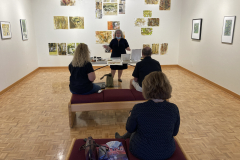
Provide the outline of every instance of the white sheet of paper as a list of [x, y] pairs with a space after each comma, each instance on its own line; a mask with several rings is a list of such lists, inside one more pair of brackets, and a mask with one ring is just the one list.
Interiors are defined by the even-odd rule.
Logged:
[[130, 54], [121, 54], [121, 60], [124, 61], [130, 61]]
[[140, 49], [132, 49], [131, 58], [132, 61], [140, 61], [141, 57], [141, 56], [142, 52], [141, 54], [142, 50]]

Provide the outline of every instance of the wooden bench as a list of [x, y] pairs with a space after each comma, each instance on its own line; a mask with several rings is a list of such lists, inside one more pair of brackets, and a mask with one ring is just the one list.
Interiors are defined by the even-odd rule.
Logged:
[[71, 128], [73, 127], [76, 117], [76, 112], [88, 111], [105, 110], [126, 109], [132, 109], [134, 105], [146, 101], [142, 95], [142, 93], [137, 91], [134, 89], [106, 89], [108, 90], [104, 90], [100, 93], [97, 93], [89, 95], [81, 95], [73, 94], [70, 101], [68, 105], [69, 115], [69, 124]]

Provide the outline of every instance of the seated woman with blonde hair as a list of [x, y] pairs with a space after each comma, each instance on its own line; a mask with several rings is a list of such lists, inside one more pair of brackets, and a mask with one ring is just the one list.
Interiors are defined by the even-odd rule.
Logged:
[[91, 63], [90, 62], [90, 52], [87, 45], [83, 43], [82, 43], [77, 46], [72, 62], [69, 64], [70, 78], [70, 83], [69, 88], [70, 86], [70, 91], [74, 94], [86, 95], [98, 92], [100, 89], [101, 91], [101, 87], [93, 83], [93, 82], [96, 78], [96, 76]]
[[180, 117], [178, 108], [175, 104], [165, 101], [171, 97], [172, 88], [169, 81], [164, 73], [160, 71], [154, 71], [147, 75], [144, 79], [142, 85], [144, 99], [149, 100], [143, 103], [137, 104], [133, 107], [132, 111], [130, 111], [126, 126], [127, 133], [121, 136], [116, 132], [115, 137], [118, 138], [125, 139], [130, 138], [130, 152], [136, 157], [143, 160], [158, 160], [167, 159], [171, 157], [175, 151], [175, 145], [174, 136], [176, 136], [179, 130], [180, 122]]

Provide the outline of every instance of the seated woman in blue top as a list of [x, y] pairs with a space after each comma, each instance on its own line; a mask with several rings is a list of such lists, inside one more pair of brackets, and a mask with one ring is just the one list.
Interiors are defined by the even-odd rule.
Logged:
[[126, 125], [127, 133], [121, 136], [116, 132], [115, 137], [125, 139], [130, 138], [130, 152], [136, 157], [142, 160], [160, 160], [167, 159], [171, 157], [175, 151], [175, 145], [174, 136], [176, 136], [179, 130], [180, 122], [180, 117], [178, 108], [175, 104], [165, 101], [171, 97], [172, 88], [169, 81], [164, 73], [160, 71], [154, 71], [145, 77], [142, 83], [143, 94], [144, 98], [149, 100], [143, 103], [136, 104], [130, 112]]
[[86, 95], [98, 92], [100, 89], [101, 91], [101, 87], [93, 83], [93, 82], [96, 78], [96, 76], [91, 63], [90, 62], [90, 53], [87, 45], [82, 43], [77, 46], [72, 62], [69, 64], [70, 78], [70, 83], [69, 88], [70, 86], [70, 91], [74, 94]]

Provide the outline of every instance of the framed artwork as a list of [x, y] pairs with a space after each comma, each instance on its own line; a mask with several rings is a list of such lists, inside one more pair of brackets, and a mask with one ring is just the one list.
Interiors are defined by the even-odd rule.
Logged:
[[8, 39], [12, 37], [11, 30], [11, 26], [10, 22], [2, 22], [4, 21], [0, 22], [0, 26], [1, 34], [2, 39]]
[[27, 24], [26, 19], [20, 19], [21, 30], [22, 34], [22, 40], [28, 40], [28, 35], [27, 28]]
[[201, 36], [202, 24], [202, 19], [193, 19], [192, 24], [192, 34], [191, 38], [197, 40], [201, 40]]
[[63, 6], [75, 6], [76, 0], [60, 0], [60, 5]]
[[225, 16], [224, 19], [223, 29], [222, 38], [222, 42], [225, 43], [233, 43], [233, 38], [234, 32], [235, 22], [236, 16]]

